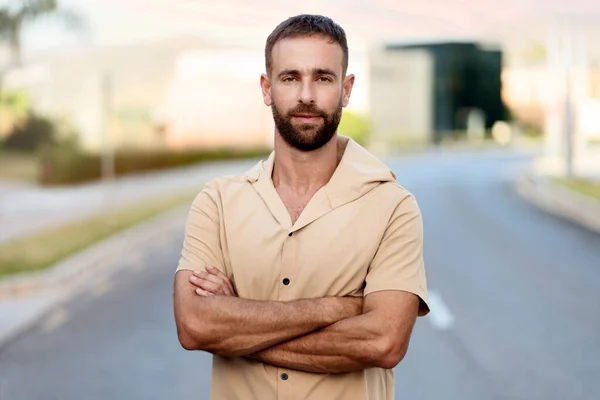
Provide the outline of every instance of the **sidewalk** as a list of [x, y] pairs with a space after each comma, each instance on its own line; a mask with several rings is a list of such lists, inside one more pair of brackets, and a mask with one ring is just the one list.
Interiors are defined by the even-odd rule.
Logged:
[[[164, 245], [165, 238], [174, 237], [183, 229], [189, 207], [185, 206], [169, 211], [110, 237], [60, 262], [47, 270], [0, 279], [0, 349], [70, 299], [118, 271], [134, 267], [137, 262], [135, 258], [150, 246]], [[258, 159], [241, 160], [209, 163], [183, 168], [120, 178], [111, 183], [98, 182], [74, 187], [62, 187], [44, 188], [33, 185], [15, 185], [8, 182], [0, 182], [0, 242], [30, 234], [69, 222], [85, 218], [112, 208], [122, 208], [150, 198], [181, 192], [200, 191], [206, 182], [217, 176], [242, 173], [254, 165]]]
[[576, 192], [567, 188], [551, 182], [549, 178], [536, 175], [530, 174], [518, 179], [515, 183], [515, 188], [518, 193], [534, 205], [545, 211], [570, 221], [600, 234], [600, 201]]
[[0, 350], [14, 339], [40, 321], [63, 303], [88, 290], [117, 272], [129, 268], [134, 268], [139, 261], [135, 258], [146, 251], [148, 247], [165, 245], [165, 238], [177, 237], [184, 227], [189, 207], [185, 206], [164, 213], [148, 221], [110, 237], [62, 261], [45, 271], [0, 280]]
[[257, 159], [213, 162], [182, 168], [119, 178], [112, 183], [98, 182], [71, 187], [41, 187], [33, 185], [18, 185], [8, 182], [0, 182], [0, 243], [94, 215], [100, 212], [117, 207], [121, 208], [148, 198], [157, 197], [173, 193], [200, 190], [205, 182], [216, 176], [241, 173], [250, 168], [256, 163]]

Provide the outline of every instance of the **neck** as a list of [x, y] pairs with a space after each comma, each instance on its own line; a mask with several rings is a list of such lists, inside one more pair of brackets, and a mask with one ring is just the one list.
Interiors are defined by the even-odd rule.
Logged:
[[338, 135], [334, 135], [330, 141], [322, 147], [316, 150], [308, 152], [301, 151], [292, 147], [284, 141], [278, 133], [276, 133], [274, 144], [275, 154], [272, 178], [275, 188], [283, 187], [299, 195], [303, 195], [315, 192], [328, 183], [331, 177], [335, 171], [340, 160], [338, 152]]

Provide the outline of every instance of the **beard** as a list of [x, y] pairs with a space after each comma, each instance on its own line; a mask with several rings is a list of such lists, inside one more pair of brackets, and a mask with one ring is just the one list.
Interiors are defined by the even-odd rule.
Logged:
[[[274, 102], [271, 106], [275, 125], [279, 133], [286, 143], [295, 148], [301, 151], [307, 152], [319, 149], [331, 140], [336, 132], [342, 116], [342, 101], [341, 97], [338, 105], [334, 111], [329, 114], [311, 104], [300, 104], [284, 115], [276, 106]], [[301, 113], [311, 114], [320, 116], [323, 121], [321, 124], [304, 124], [294, 125], [292, 122], [292, 115]]]

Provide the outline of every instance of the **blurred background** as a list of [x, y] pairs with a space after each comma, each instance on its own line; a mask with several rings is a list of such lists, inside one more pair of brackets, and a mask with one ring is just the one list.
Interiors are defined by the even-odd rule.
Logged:
[[186, 213], [196, 193], [213, 177], [244, 171], [271, 152], [273, 132], [271, 110], [263, 105], [259, 84], [266, 37], [283, 19], [300, 13], [325, 14], [345, 28], [350, 48], [349, 72], [356, 75], [355, 87], [339, 129], [385, 160], [421, 205], [425, 226], [425, 259], [433, 312], [417, 323], [408, 355], [396, 369], [396, 396], [409, 399], [600, 399], [600, 149], [600, 3], [586, 0], [372, 1], [315, 0], [300, 2], [222, 0], [0, 0], [0, 399], [208, 399], [211, 355], [186, 352], [178, 345], [172, 315], [172, 276], [178, 261]]

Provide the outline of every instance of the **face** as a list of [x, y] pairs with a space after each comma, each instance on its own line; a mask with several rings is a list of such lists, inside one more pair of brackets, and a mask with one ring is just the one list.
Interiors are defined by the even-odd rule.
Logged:
[[354, 80], [354, 75], [343, 77], [343, 51], [337, 43], [331, 43], [328, 38], [314, 36], [284, 39], [276, 43], [272, 52], [271, 75], [261, 75], [261, 84], [265, 104], [271, 107], [277, 132], [287, 144], [301, 151], [313, 151], [328, 143], [336, 132], [342, 115], [342, 110], [348, 103]]

